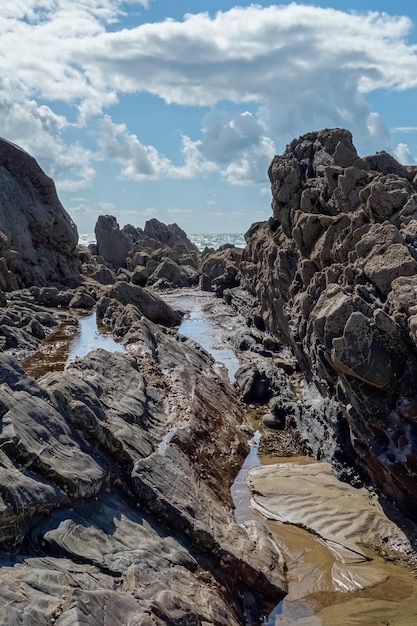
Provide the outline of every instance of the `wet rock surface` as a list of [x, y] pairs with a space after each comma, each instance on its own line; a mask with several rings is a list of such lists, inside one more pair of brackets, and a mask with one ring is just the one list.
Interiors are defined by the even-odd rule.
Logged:
[[[4, 624], [73, 624], [134, 623], [257, 624], [268, 606], [277, 602], [285, 593], [286, 585], [282, 558], [268, 532], [255, 524], [236, 525], [229, 488], [247, 451], [247, 439], [241, 428], [243, 409], [224, 372], [214, 371], [214, 360], [191, 340], [146, 318], [138, 307], [103, 295], [109, 301], [102, 310], [108, 324], [112, 324], [127, 352], [114, 354], [100, 349], [70, 363], [64, 371], [47, 373], [36, 381], [28, 375], [12, 355], [4, 351], [0, 356], [0, 400], [1, 410], [0, 455], [1, 468], [0, 599], [0, 618]], [[13, 294], [22, 316], [33, 306], [45, 329], [56, 327], [63, 312], [34, 303], [66, 292], [26, 292]]]

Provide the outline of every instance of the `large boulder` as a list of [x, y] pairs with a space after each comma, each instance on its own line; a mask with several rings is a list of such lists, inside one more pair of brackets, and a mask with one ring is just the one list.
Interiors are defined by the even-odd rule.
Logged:
[[133, 285], [123, 281], [118, 281], [110, 289], [108, 295], [123, 305], [131, 305], [136, 306], [145, 317], [153, 322], [167, 326], [178, 326], [182, 320], [182, 316], [159, 297], [138, 285]]
[[215, 291], [221, 295], [226, 288], [239, 286], [238, 267], [242, 257], [243, 250], [230, 245], [225, 245], [218, 250], [213, 252], [209, 251], [204, 255], [200, 267], [201, 279], [200, 286], [205, 291]]
[[6, 291], [34, 285], [46, 285], [65, 281], [80, 272], [80, 264], [77, 251], [78, 235], [76, 226], [59, 201], [53, 181], [42, 170], [34, 158], [17, 146], [1, 138], [0, 141], [0, 288]]

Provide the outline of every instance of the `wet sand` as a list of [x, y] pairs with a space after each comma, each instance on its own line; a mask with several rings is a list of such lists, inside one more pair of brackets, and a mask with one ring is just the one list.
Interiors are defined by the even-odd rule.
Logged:
[[[247, 478], [251, 486], [253, 507], [262, 513], [287, 563], [289, 590], [288, 595], [267, 622], [268, 626], [375, 626], [379, 625], [404, 626], [417, 624], [417, 583], [405, 559], [402, 564], [388, 562], [366, 545], [374, 543], [402, 550], [406, 549], [408, 540], [399, 528], [385, 516], [377, 501], [364, 489], [356, 489], [331, 477], [331, 469], [324, 463], [311, 463], [311, 459], [301, 458], [294, 464], [287, 459], [274, 459], [280, 462], [251, 470]], [[388, 547], [386, 552], [394, 558], [396, 553]], [[274, 517], [285, 521], [273, 521]]]

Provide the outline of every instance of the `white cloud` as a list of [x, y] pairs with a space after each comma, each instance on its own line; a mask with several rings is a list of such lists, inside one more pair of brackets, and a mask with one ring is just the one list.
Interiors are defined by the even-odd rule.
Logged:
[[98, 139], [100, 149], [97, 159], [117, 161], [121, 166], [120, 177], [126, 179], [133, 180], [156, 179], [161, 178], [184, 179], [195, 177], [216, 170], [215, 166], [205, 162], [198, 150], [199, 142], [194, 143], [187, 136], [183, 135], [181, 151], [184, 162], [182, 166], [176, 166], [167, 158], [158, 152], [155, 147], [142, 144], [136, 135], [129, 132], [126, 125], [114, 123], [109, 116], [105, 116], [101, 124]]
[[393, 132], [410, 133], [417, 132], [417, 126], [407, 126], [405, 127], [397, 127], [392, 129], [392, 133]]
[[203, 139], [198, 145], [198, 149], [207, 160], [216, 163], [219, 167], [223, 166], [222, 176], [229, 182], [233, 184], [258, 182], [265, 179], [268, 166], [275, 151], [274, 141], [265, 136], [266, 130], [264, 124], [247, 111], [236, 115], [225, 123], [215, 121], [211, 123], [212, 118], [217, 119], [217, 113], [212, 111], [205, 119], [205, 125]]
[[417, 163], [417, 160], [412, 153], [408, 145], [404, 143], [399, 143], [396, 147], [394, 151], [394, 156], [401, 164], [406, 165], [413, 165]]
[[[406, 43], [412, 25], [409, 19], [376, 12], [352, 13], [297, 4], [238, 7], [211, 15], [204, 13], [186, 15], [183, 21], [148, 23], [129, 29], [117, 26], [129, 4], [145, 9], [151, 4], [144, 0], [16, 0], [2, 3], [0, 19], [0, 110], [3, 134], [41, 159], [62, 189], [81, 189], [92, 184], [94, 174], [91, 138], [87, 144], [82, 132], [93, 116], [103, 120], [98, 138], [101, 158], [119, 162], [121, 177], [139, 181], [148, 178], [190, 178], [218, 172], [230, 183], [266, 180], [266, 166], [274, 154], [274, 142], [285, 143], [303, 132], [330, 126], [348, 126], [360, 151], [368, 153], [389, 145], [389, 134], [383, 121], [366, 101], [366, 94], [377, 89], [403, 90], [417, 87], [417, 47]], [[205, 123], [201, 137], [181, 136], [179, 165], [163, 155], [157, 147], [145, 144], [127, 126], [113, 123], [108, 113], [121, 94], [151, 92], [169, 103], [210, 107], [221, 101], [232, 101], [244, 110], [246, 102], [258, 109], [258, 115], [242, 112], [223, 122]]]

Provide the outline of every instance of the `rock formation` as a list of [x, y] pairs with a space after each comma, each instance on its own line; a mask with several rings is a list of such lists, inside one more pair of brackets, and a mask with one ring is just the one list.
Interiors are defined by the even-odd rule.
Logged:
[[[185, 623], [225, 624], [259, 623], [263, 602], [277, 602], [285, 590], [281, 559], [276, 547], [262, 527], [237, 525], [234, 521], [229, 487], [247, 450], [246, 439], [240, 429], [241, 408], [229, 384], [213, 373], [211, 357], [192, 342], [172, 331], [163, 332], [130, 304], [114, 319], [118, 334], [129, 348], [129, 354], [111, 354], [99, 349], [70, 365], [65, 372], [48, 373], [37, 382], [28, 376], [11, 356], [0, 355], [2, 426], [0, 435], [1, 479], [1, 519], [0, 548], [15, 551], [0, 567], [0, 619], [4, 624], [37, 623], [77, 624], [130, 623], [152, 624]], [[228, 451], [219, 463], [219, 446]], [[129, 325], [122, 322], [129, 313]]]
[[53, 181], [44, 173], [35, 160], [22, 149], [4, 139], [0, 139], [0, 288], [5, 291], [36, 285], [40, 286], [63, 282], [80, 272], [77, 248], [78, 236], [76, 227], [58, 199]]
[[247, 245], [240, 264], [240, 281], [259, 301], [262, 321], [267, 331], [291, 347], [307, 380], [314, 383], [320, 394], [323, 410], [314, 413], [300, 411], [297, 418], [300, 428], [309, 438], [315, 454], [334, 461], [342, 459], [355, 462], [367, 476], [414, 518], [417, 504], [417, 330], [417, 251], [415, 244], [417, 229], [417, 168], [402, 166], [385, 152], [360, 159], [353, 145], [351, 135], [347, 130], [335, 129], [306, 134], [290, 144], [283, 155], [274, 157], [269, 170], [273, 200], [273, 217], [266, 223], [254, 224], [246, 235]]
[[[159, 267], [155, 282], [177, 276], [175, 265], [190, 276], [197, 272], [198, 254], [181, 229], [151, 221], [142, 237], [150, 245], [135, 247], [136, 230], [130, 227], [122, 234], [113, 218], [101, 219], [98, 247], [104, 257], [75, 249], [78, 233], [56, 197], [54, 186], [30, 156], [5, 141], [0, 146], [1, 221], [2, 241], [1, 287], [10, 291], [0, 297], [0, 623], [10, 625], [140, 624], [145, 625], [179, 624], [236, 626], [261, 623], [263, 614], [283, 597], [286, 587], [283, 558], [263, 524], [236, 524], [230, 487], [249, 448], [242, 424], [243, 407], [226, 377], [215, 369], [213, 360], [203, 349], [171, 328], [181, 322], [181, 314], [142, 286], [130, 281], [129, 253], [138, 254], [150, 275]], [[42, 372], [35, 381], [22, 366], [28, 353], [36, 360], [40, 344], [55, 336], [48, 348], [58, 351], [66, 342], [66, 333], [76, 332], [76, 314], [96, 310], [98, 320], [112, 328], [125, 351], [112, 353], [99, 349], [73, 361], [65, 370]], [[80, 275], [81, 261], [88, 272]]]
[[[115, 218], [107, 215], [99, 217], [95, 227], [96, 243], [92, 250], [96, 253], [95, 260], [100, 266], [93, 265], [88, 271], [89, 275], [99, 281], [107, 284], [116, 280], [114, 273], [112, 281], [108, 273], [109, 269], [115, 271], [125, 267], [124, 278], [140, 286], [151, 285], [155, 289], [160, 289], [180, 287], [187, 287], [198, 284], [199, 253], [197, 248], [188, 238], [185, 232], [176, 224], [166, 225], [154, 218], [146, 222], [143, 230], [130, 225], [120, 228]], [[87, 257], [86, 265], [92, 260]]]
[[239, 286], [238, 272], [239, 264], [242, 258], [242, 250], [231, 245], [226, 245], [215, 251], [203, 252], [203, 256], [200, 268], [201, 277], [200, 280], [200, 285], [203, 290], [210, 291], [215, 291], [217, 295], [222, 295], [224, 289]]

